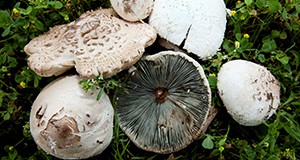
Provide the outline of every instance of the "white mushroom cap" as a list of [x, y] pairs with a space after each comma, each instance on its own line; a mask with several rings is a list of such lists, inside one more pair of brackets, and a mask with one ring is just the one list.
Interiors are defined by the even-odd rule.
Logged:
[[254, 126], [258, 125], [267, 120], [275, 113], [277, 109], [280, 104], [280, 86], [278, 82], [272, 74], [264, 67], [255, 63], [243, 60], [234, 60], [226, 63], [222, 66], [218, 75], [218, 81], [217, 85], [220, 96], [228, 112], [239, 124], [247, 126]]
[[66, 159], [78, 159], [87, 158], [99, 154], [110, 144], [113, 133], [113, 123], [114, 111], [110, 101], [107, 95], [103, 93], [99, 101], [96, 101], [97, 91], [93, 94], [84, 91], [79, 83], [81, 79], [77, 76], [68, 76], [54, 81], [45, 87], [37, 97], [32, 106], [30, 117], [30, 130], [35, 142], [46, 152], [56, 157]]
[[153, 4], [154, 4], [153, 0], [110, 0], [112, 6], [119, 16], [128, 21], [134, 22], [135, 21], [139, 21], [144, 19], [148, 17], [150, 14], [153, 8]]
[[223, 0], [178, 0], [155, 0], [153, 10], [149, 18], [149, 24], [153, 26], [157, 31], [158, 35], [176, 45], [181, 46], [189, 52], [196, 54], [199, 57], [205, 59], [215, 54], [219, 49], [223, 41], [225, 31], [226, 27], [226, 8], [225, 4]]
[[58, 75], [75, 66], [76, 70], [81, 76], [90, 78], [101, 75], [107, 77], [114, 75], [122, 70], [130, 67], [140, 59], [144, 52], [145, 48], [151, 45], [156, 40], [156, 29], [145, 23], [131, 23], [118, 18], [107, 9], [103, 10], [102, 9], [90, 12], [84, 14], [76, 21], [63, 25], [53, 27], [48, 32], [33, 39], [24, 48], [25, 52], [29, 55], [28, 62], [29, 67], [34, 70], [37, 74], [47, 77], [54, 75]]

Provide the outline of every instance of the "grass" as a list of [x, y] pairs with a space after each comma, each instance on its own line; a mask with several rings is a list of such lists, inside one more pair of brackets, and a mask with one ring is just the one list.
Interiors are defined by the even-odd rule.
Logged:
[[[300, 2], [296, 0], [247, 0], [243, 1], [225, 0], [226, 5], [231, 11], [227, 18], [227, 27], [224, 41], [219, 52], [212, 59], [205, 61], [199, 61], [203, 67], [211, 85], [213, 97], [213, 105], [222, 109], [209, 127], [207, 132], [186, 148], [173, 154], [161, 155], [144, 151], [136, 147], [118, 127], [117, 118], [115, 119], [114, 136], [110, 146], [100, 155], [90, 159], [97, 159], [105, 157], [105, 159], [186, 159], [286, 159], [291, 160], [300, 159], [300, 115], [300, 86], [299, 82], [300, 74], [299, 70], [300, 58], [300, 15]], [[55, 78], [41, 78], [27, 67], [26, 56], [23, 50], [24, 46], [33, 38], [48, 30], [55, 25], [67, 23], [77, 19], [84, 12], [101, 6], [105, 8], [111, 6], [107, 0], [62, 0], [56, 1], [22, 0], [0, 1], [0, 4], [0, 87], [0, 154], [1, 160], [12, 159], [57, 159], [44, 153], [34, 142], [29, 131], [29, 117], [31, 105], [35, 98], [43, 87]], [[268, 68], [279, 81], [281, 86], [281, 102], [276, 115], [272, 116], [266, 123], [255, 127], [246, 127], [238, 125], [227, 113], [218, 95], [216, 85], [216, 76], [223, 63], [234, 59], [245, 59], [262, 65]], [[116, 76], [109, 79], [94, 81], [93, 86], [105, 87], [105, 91], [109, 94], [113, 104], [116, 105], [115, 97], [118, 90], [123, 88], [120, 85], [123, 80], [122, 76]]]

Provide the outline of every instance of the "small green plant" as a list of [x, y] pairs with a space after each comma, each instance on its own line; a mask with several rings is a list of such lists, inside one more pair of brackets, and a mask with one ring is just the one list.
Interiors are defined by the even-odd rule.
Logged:
[[84, 80], [80, 81], [80, 85], [81, 84], [83, 89], [87, 92], [91, 91], [92, 92], [95, 90], [99, 90], [98, 94], [97, 95], [97, 100], [99, 100], [100, 99], [103, 92], [104, 92], [111, 95], [118, 91], [116, 90], [123, 89], [121, 83], [121, 79], [116, 80], [116, 78], [107, 78], [105, 79], [101, 76], [97, 76], [96, 78]]

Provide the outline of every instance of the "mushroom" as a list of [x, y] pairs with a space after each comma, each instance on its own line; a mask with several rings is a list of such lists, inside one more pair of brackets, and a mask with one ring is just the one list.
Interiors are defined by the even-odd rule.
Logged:
[[150, 46], [156, 40], [156, 32], [154, 28], [145, 23], [130, 23], [115, 17], [113, 13], [106, 9], [101, 9], [83, 14], [78, 20], [70, 23], [53, 27], [48, 32], [33, 39], [24, 48], [25, 52], [29, 55], [28, 62], [29, 67], [32, 69], [38, 74], [45, 77], [61, 74], [74, 66], [79, 74], [84, 77], [92, 78], [101, 75], [105, 77], [109, 77], [119, 72], [124, 69], [130, 68], [133, 64], [137, 62], [143, 54], [146, 47]]
[[81, 159], [100, 154], [110, 144], [113, 134], [113, 127], [114, 111], [108, 96], [103, 92], [99, 101], [96, 101], [97, 94], [88, 93], [84, 91], [79, 83], [81, 79], [77, 76], [65, 76], [67, 77], [60, 78], [47, 85], [36, 98], [33, 104], [30, 115], [30, 130], [33, 138], [37, 145], [47, 153], [59, 158], [66, 159]]
[[275, 113], [277, 109], [280, 104], [280, 87], [279, 83], [271, 73], [264, 67], [255, 63], [249, 61], [243, 60], [233, 60], [224, 64], [221, 68], [218, 74], [218, 80], [217, 85], [220, 97], [222, 100], [228, 112], [232, 117], [236, 121], [241, 125], [250, 126], [254, 126], [258, 125], [267, 120]]
[[118, 14], [119, 16], [128, 21], [134, 22], [135, 21], [139, 21], [144, 19], [148, 17], [150, 14], [153, 8], [154, 0], [110, 0], [111, 4], [113, 8]]
[[147, 151], [166, 154], [180, 150], [188, 145], [200, 135], [205, 125], [208, 114], [211, 108], [211, 92], [208, 81], [200, 64], [196, 61], [184, 53], [171, 51], [163, 51], [153, 55], [147, 56], [130, 69], [131, 73], [129, 79], [124, 86], [128, 92], [121, 93], [118, 97], [118, 104], [116, 111], [120, 127], [137, 146]]
[[225, 4], [223, 0], [212, 0], [208, 1], [204, 0], [184, 0], [186, 1], [178, 0], [155, 0], [153, 10], [149, 18], [149, 24], [153, 26], [157, 31], [159, 36], [165, 39], [169, 42], [174, 44], [178, 46], [182, 46], [188, 52], [195, 54], [200, 58], [205, 59], [215, 54], [219, 49], [223, 41], [225, 31], [226, 27], [226, 8]]

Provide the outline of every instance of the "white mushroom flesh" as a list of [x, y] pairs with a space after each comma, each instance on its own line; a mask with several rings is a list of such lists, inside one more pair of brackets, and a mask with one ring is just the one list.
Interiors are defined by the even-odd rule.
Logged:
[[267, 120], [275, 113], [277, 109], [280, 104], [280, 87], [279, 83], [271, 73], [264, 67], [255, 63], [243, 60], [234, 60], [226, 63], [222, 66], [218, 75], [218, 83], [217, 83], [219, 94], [228, 112], [239, 124], [247, 126], [254, 126], [258, 125]]
[[130, 23], [116, 17], [107, 10], [102, 11], [101, 9], [99, 10], [86, 13], [78, 20], [67, 24], [53, 27], [46, 33], [33, 39], [24, 48], [25, 52], [29, 55], [28, 61], [29, 67], [35, 71], [39, 75], [47, 77], [54, 75], [58, 75], [75, 66], [76, 70], [81, 76], [90, 78], [101, 75], [107, 77], [114, 75], [124, 69], [128, 68], [138, 61], [143, 54], [146, 47], [150, 46], [156, 40], [156, 32], [154, 28], [145, 23]]
[[154, 1], [152, 0], [110, 0], [112, 6], [119, 16], [128, 21], [134, 22], [135, 21], [139, 21], [144, 19], [148, 17], [150, 14], [153, 8]]
[[219, 49], [223, 41], [225, 31], [226, 27], [226, 8], [225, 4], [223, 0], [209, 0], [211, 1], [201, 0], [196, 1], [194, 0], [155, 0], [154, 7], [149, 19], [149, 24], [153, 26], [157, 31], [158, 35], [176, 45], [181, 46], [189, 52], [196, 54], [199, 58], [206, 59], [215, 54]]
[[56, 157], [66, 159], [78, 159], [87, 158], [99, 154], [110, 144], [113, 133], [113, 123], [114, 111], [110, 101], [107, 95], [103, 92], [99, 101], [96, 101], [97, 91], [93, 94], [84, 91], [79, 83], [80, 80], [78, 76], [68, 76], [54, 81], [45, 87], [38, 96], [34, 102], [31, 110], [30, 119], [30, 129], [32, 136], [37, 144], [39, 146], [46, 152]]

